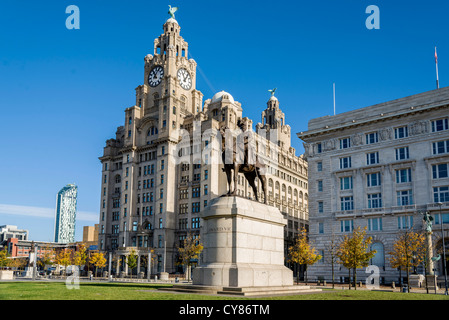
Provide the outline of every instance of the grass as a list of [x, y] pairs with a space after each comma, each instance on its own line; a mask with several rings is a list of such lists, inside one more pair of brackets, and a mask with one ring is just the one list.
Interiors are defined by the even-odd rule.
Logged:
[[[245, 300], [245, 298], [222, 296], [189, 294], [165, 292], [157, 290], [159, 287], [172, 285], [156, 284], [124, 283], [91, 283], [81, 282], [78, 289], [68, 289], [65, 282], [40, 282], [24, 281], [22, 282], [0, 282], [0, 300]], [[334, 290], [326, 289], [321, 293], [296, 295], [278, 296], [259, 298], [261, 300], [449, 300], [449, 296], [431, 294], [391, 292], [360, 290]], [[250, 300], [256, 300], [256, 298], [251, 297]]]

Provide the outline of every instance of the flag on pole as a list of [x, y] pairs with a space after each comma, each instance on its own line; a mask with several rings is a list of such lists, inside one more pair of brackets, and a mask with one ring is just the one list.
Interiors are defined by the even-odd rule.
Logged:
[[437, 49], [435, 45], [435, 55], [436, 71], [436, 81], [437, 89], [439, 89], [439, 81], [438, 68], [438, 64]]

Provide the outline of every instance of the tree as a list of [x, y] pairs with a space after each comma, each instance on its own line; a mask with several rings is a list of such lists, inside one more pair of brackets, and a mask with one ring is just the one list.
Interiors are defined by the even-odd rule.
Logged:
[[89, 260], [91, 264], [93, 264], [95, 267], [95, 275], [97, 278], [97, 272], [98, 268], [103, 268], [106, 264], [106, 258], [104, 253], [98, 252], [94, 252], [96, 253], [92, 253]]
[[60, 250], [56, 257], [55, 261], [56, 263], [65, 267], [64, 271], [64, 275], [67, 276], [67, 266], [72, 264], [72, 253], [73, 253], [71, 249], [63, 248], [65, 249]]
[[85, 265], [87, 258], [87, 251], [86, 246], [82, 243], [77, 246], [77, 249], [74, 255], [73, 264], [80, 267], [84, 265]]
[[190, 273], [189, 275], [190, 266], [195, 262], [192, 260], [198, 259], [199, 255], [203, 251], [203, 246], [198, 235], [197, 239], [193, 237], [192, 234], [188, 234], [186, 238], [178, 247], [179, 260], [178, 265], [185, 265], [187, 268], [187, 279], [190, 279]]
[[329, 262], [331, 264], [332, 284], [332, 288], [335, 288], [335, 266], [338, 262], [338, 258], [337, 254], [339, 245], [336, 238], [334, 233], [332, 229], [332, 233], [330, 241], [325, 247], [327, 251], [328, 254], [325, 255], [328, 257], [325, 262]]
[[[358, 227], [354, 229], [351, 235], [346, 235], [343, 240], [339, 245], [337, 252], [337, 256], [344, 267], [348, 268], [349, 278], [351, 269], [353, 270], [353, 284], [356, 290], [356, 269], [358, 268], [367, 267], [369, 264], [369, 260], [373, 258], [377, 250], [373, 250], [367, 251], [372, 241], [372, 237], [366, 237], [366, 227], [362, 229]], [[351, 287], [350, 280], [349, 282], [349, 290]]]
[[[307, 232], [305, 228], [302, 228], [298, 236], [294, 245], [289, 248], [289, 261], [301, 265], [306, 265], [306, 271], [308, 265], [312, 265], [316, 262], [322, 258], [322, 256], [315, 253], [315, 248], [313, 248], [309, 245], [307, 237]], [[299, 283], [299, 270], [298, 272], [297, 279], [297, 283]], [[306, 284], [307, 282], [307, 270], [306, 272]]]
[[[421, 233], [417, 233], [409, 229], [399, 235], [397, 239], [393, 245], [393, 250], [389, 252], [389, 262], [393, 268], [400, 268], [400, 270], [405, 269], [407, 274], [407, 282], [409, 283], [410, 268], [417, 267], [420, 263], [424, 261], [426, 253], [425, 235]], [[408, 287], [408, 292], [410, 292], [410, 287]]]
[[9, 255], [5, 247], [4, 249], [0, 251], [0, 268], [3, 268], [8, 266], [10, 262], [8, 258]]
[[46, 247], [45, 247], [43, 256], [38, 260], [38, 264], [43, 268], [45, 268], [46, 265], [53, 265], [55, 262], [55, 250], [48, 246]]
[[137, 267], [137, 261], [138, 257], [135, 250], [133, 248], [130, 253], [127, 257], [127, 258], [126, 262], [128, 266], [131, 270], [131, 279], [133, 274], [133, 269]]

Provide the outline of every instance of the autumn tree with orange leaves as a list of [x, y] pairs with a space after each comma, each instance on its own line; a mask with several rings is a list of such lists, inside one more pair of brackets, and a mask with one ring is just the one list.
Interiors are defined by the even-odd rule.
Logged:
[[[393, 250], [389, 254], [389, 262], [393, 268], [400, 268], [400, 270], [406, 270], [407, 276], [407, 282], [409, 283], [410, 268], [416, 267], [424, 261], [426, 253], [426, 242], [425, 235], [421, 233], [417, 233], [411, 230], [407, 230], [400, 234], [397, 239], [393, 245]], [[410, 289], [408, 286], [408, 292]]]
[[[307, 284], [307, 266], [312, 265], [323, 257], [320, 255], [315, 253], [315, 248], [311, 247], [308, 241], [306, 228], [302, 228], [298, 236], [294, 245], [289, 248], [289, 261], [301, 265], [306, 265], [306, 276], [305, 280]], [[299, 272], [298, 270], [297, 278], [297, 282], [299, 282]]]
[[[377, 250], [368, 250], [370, 245], [372, 241], [372, 237], [366, 237], [366, 227], [362, 229], [358, 227], [354, 229], [351, 235], [346, 235], [343, 240], [338, 247], [337, 254], [341, 264], [348, 269], [349, 275], [350, 277], [350, 271], [353, 270], [353, 285], [356, 290], [356, 269], [366, 267], [369, 265], [369, 260], [373, 258]], [[349, 290], [351, 287], [350, 280], [349, 282]]]

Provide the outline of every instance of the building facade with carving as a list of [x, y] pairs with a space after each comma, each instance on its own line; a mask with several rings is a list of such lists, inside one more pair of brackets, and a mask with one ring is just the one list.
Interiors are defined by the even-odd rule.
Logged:
[[[324, 258], [308, 269], [311, 278], [331, 280], [330, 244], [339, 240], [358, 226], [367, 228], [367, 234], [374, 238], [370, 248], [378, 251], [370, 263], [379, 267], [380, 280], [386, 282], [397, 281], [401, 274], [397, 269], [391, 267], [389, 260], [393, 245], [399, 233], [410, 228], [418, 232], [423, 229], [423, 212], [429, 211], [434, 218], [432, 239], [435, 256], [442, 246], [442, 240], [440, 212], [446, 229], [449, 222], [449, 125], [449, 88], [443, 88], [332, 116], [327, 116], [310, 120], [307, 131], [296, 134], [304, 141], [305, 152], [309, 165], [309, 188], [310, 240]], [[338, 264], [335, 268], [335, 279], [347, 280], [348, 270]], [[358, 279], [364, 281], [368, 275], [364, 269], [358, 269]], [[435, 263], [436, 272], [442, 276], [442, 262]], [[445, 230], [445, 240], [449, 236]], [[417, 271], [423, 273], [422, 267]], [[402, 277], [407, 276], [403, 270]]]
[[[146, 271], [144, 258], [153, 248], [151, 274], [182, 272], [182, 266], [178, 266], [178, 248], [189, 233], [196, 237], [201, 233], [200, 213], [212, 198], [223, 195], [228, 191], [226, 176], [222, 169], [222, 164], [216, 159], [221, 159], [222, 139], [216, 134], [222, 126], [235, 131], [241, 122], [246, 130], [253, 130], [252, 120], [243, 116], [243, 106], [227, 92], [221, 91], [203, 102], [203, 94], [196, 88], [197, 62], [188, 58], [188, 44], [180, 35], [181, 27], [173, 17], [164, 22], [163, 33], [154, 41], [153, 54], [148, 54], [144, 59], [143, 83], [136, 88], [136, 103], [125, 110], [125, 124], [117, 128], [115, 138], [108, 140], [100, 160], [102, 165], [101, 197], [99, 227], [99, 250], [109, 252], [118, 258], [112, 267], [116, 274], [128, 271], [124, 260], [133, 249], [138, 255], [138, 271]], [[278, 206], [289, 221], [285, 229], [286, 239], [293, 238], [299, 228], [307, 226], [308, 217], [307, 204], [307, 163], [302, 156], [296, 156], [294, 148], [290, 145], [291, 133], [276, 97], [271, 96], [262, 115], [262, 123], [255, 125], [260, 142], [255, 144], [257, 152], [266, 165], [268, 205]], [[239, 174], [236, 195], [253, 199], [255, 195], [243, 176]], [[263, 201], [263, 194], [259, 186], [259, 201]]]

